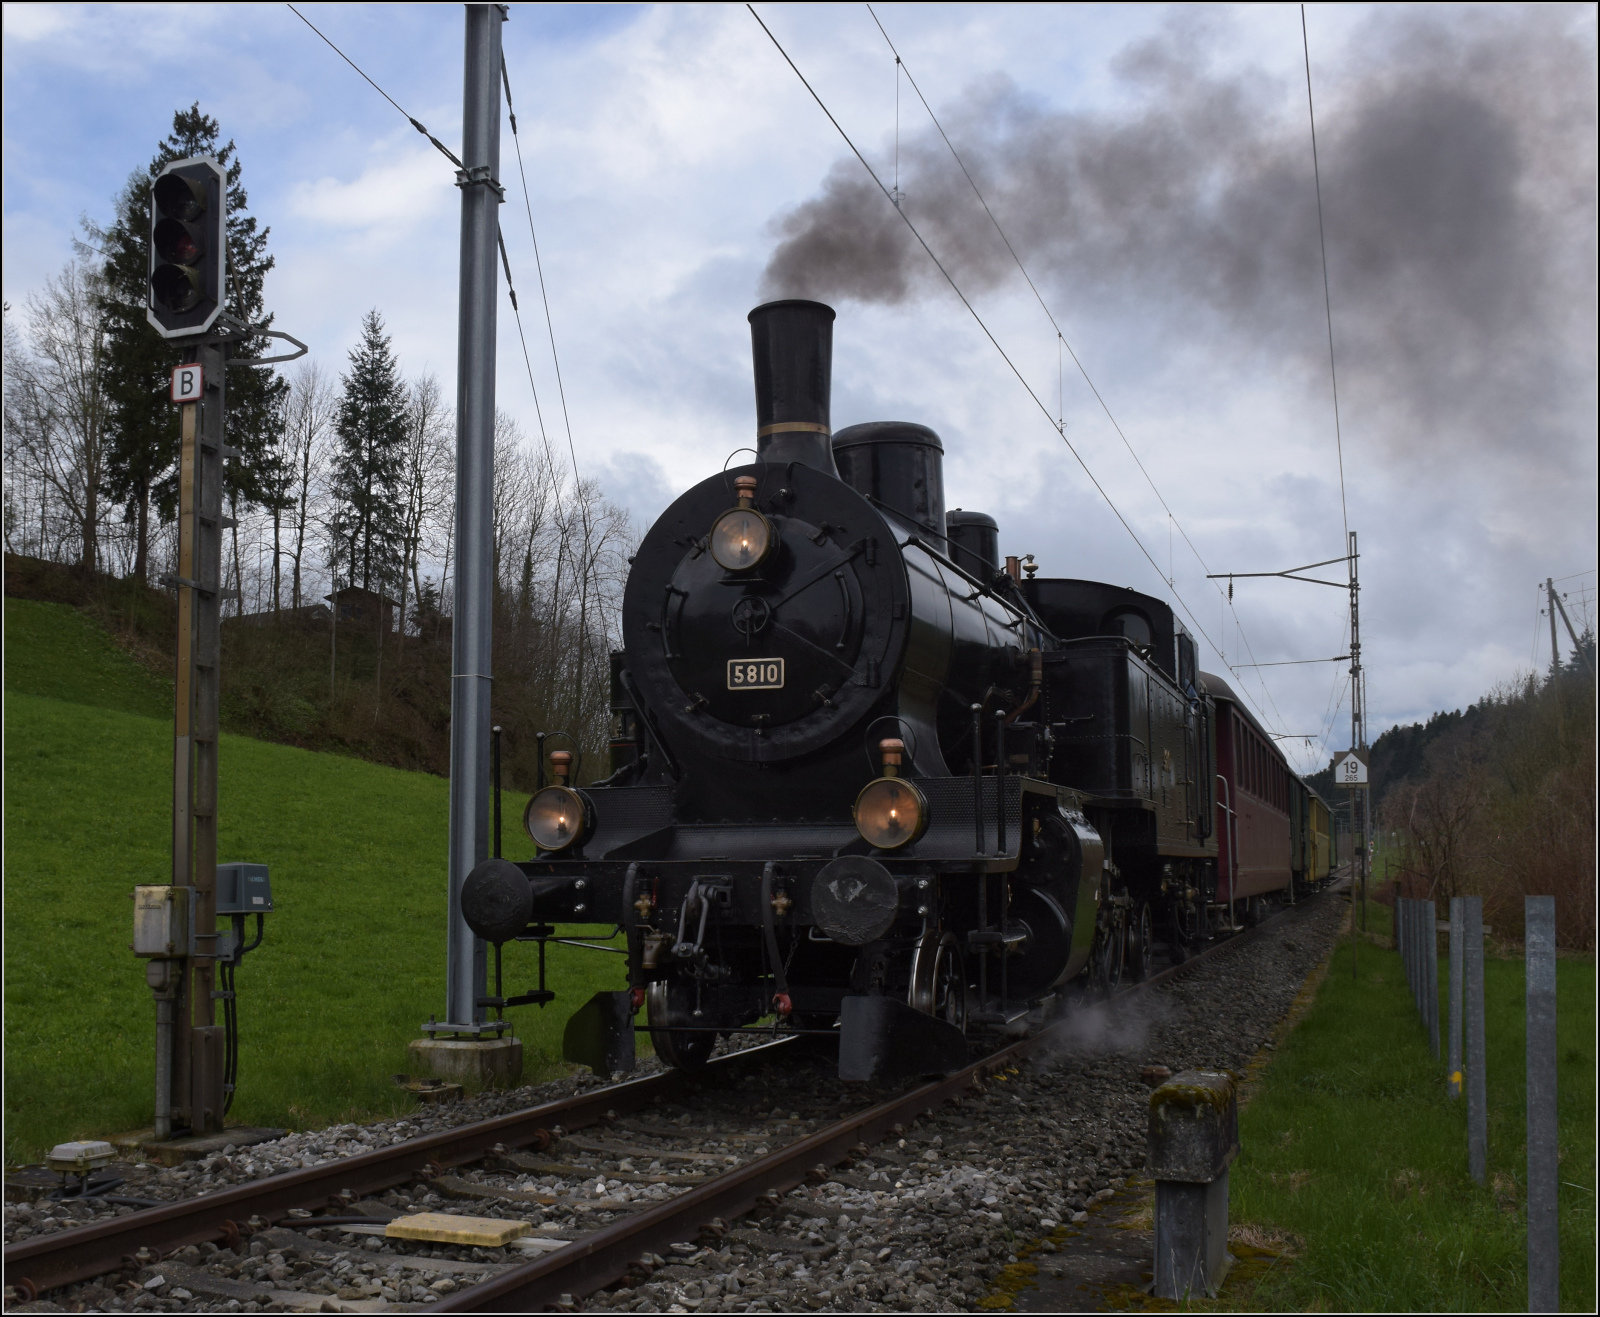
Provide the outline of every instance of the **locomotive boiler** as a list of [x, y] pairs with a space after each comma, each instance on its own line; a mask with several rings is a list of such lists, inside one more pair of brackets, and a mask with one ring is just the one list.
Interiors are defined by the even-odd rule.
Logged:
[[613, 656], [612, 773], [580, 786], [564, 752], [550, 756], [555, 780], [531, 798], [524, 823], [539, 852], [531, 862], [485, 861], [462, 888], [462, 912], [476, 934], [492, 943], [553, 938], [558, 923], [614, 923], [626, 937], [628, 989], [595, 997], [568, 1025], [567, 1055], [609, 1072], [631, 1068], [635, 1029], [647, 1029], [664, 1063], [690, 1069], [706, 1062], [719, 1035], [755, 1027], [836, 1037], [841, 1076], [867, 1081], [947, 1071], [964, 1065], [968, 1032], [1019, 1032], [1057, 1008], [1073, 981], [1103, 989], [1143, 967], [1157, 932], [1179, 947], [1203, 938], [1216, 883], [1211, 702], [1195, 669], [1194, 643], [1160, 600], [1100, 583], [1040, 578], [1013, 557], [1001, 564], [994, 520], [945, 505], [940, 437], [915, 422], [874, 422], [831, 431], [832, 308], [790, 299], [750, 312], [756, 400], [756, 461], [712, 475], [684, 492], [644, 535], [624, 589], [622, 650]]

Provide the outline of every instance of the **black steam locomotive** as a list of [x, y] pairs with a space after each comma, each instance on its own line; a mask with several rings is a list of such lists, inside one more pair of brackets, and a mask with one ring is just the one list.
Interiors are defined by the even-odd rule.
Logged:
[[613, 657], [612, 775], [585, 787], [570, 781], [570, 755], [551, 755], [556, 782], [533, 795], [524, 822], [540, 853], [533, 862], [486, 861], [464, 884], [461, 908], [471, 928], [489, 942], [550, 938], [561, 922], [615, 922], [626, 935], [629, 990], [597, 995], [568, 1026], [568, 1056], [609, 1072], [632, 1067], [634, 1018], [642, 1006], [657, 1053], [671, 1066], [702, 1065], [719, 1035], [771, 1018], [779, 1030], [834, 1034], [843, 1077], [866, 1080], [947, 1071], [965, 1063], [967, 1032], [1019, 1032], [1057, 1008], [1072, 981], [1103, 990], [1144, 971], [1156, 936], [1181, 951], [1203, 939], [1216, 886], [1213, 719], [1191, 638], [1160, 600], [1106, 584], [1034, 576], [1034, 565], [999, 559], [996, 522], [981, 513], [945, 509], [940, 438], [921, 424], [877, 421], [830, 433], [832, 308], [809, 301], [776, 301], [752, 311], [758, 460], [708, 478], [681, 495], [644, 536], [625, 589], [623, 650]]

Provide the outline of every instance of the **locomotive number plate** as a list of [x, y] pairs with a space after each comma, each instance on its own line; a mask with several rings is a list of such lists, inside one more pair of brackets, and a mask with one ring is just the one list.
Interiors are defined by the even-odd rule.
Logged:
[[785, 683], [785, 660], [781, 658], [728, 660], [727, 686], [729, 690], [751, 690], [782, 689]]

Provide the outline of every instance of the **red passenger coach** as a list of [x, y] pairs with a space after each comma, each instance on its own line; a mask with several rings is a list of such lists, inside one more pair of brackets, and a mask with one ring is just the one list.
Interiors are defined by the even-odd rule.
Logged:
[[1201, 675], [1215, 706], [1215, 730], [1219, 853], [1216, 901], [1223, 902], [1243, 900], [1288, 889], [1291, 881], [1291, 846], [1290, 809], [1291, 771], [1276, 745], [1224, 680], [1212, 674]]

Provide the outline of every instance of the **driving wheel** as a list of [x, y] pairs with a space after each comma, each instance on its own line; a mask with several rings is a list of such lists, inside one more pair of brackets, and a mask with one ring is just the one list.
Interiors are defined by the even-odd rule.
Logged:
[[653, 1046], [662, 1063], [670, 1068], [691, 1071], [703, 1068], [710, 1058], [717, 1034], [710, 1030], [702, 1032], [679, 1027], [693, 1022], [692, 989], [663, 979], [650, 984], [647, 994], [647, 1015]]
[[959, 944], [951, 933], [925, 933], [914, 954], [908, 1003], [916, 1010], [943, 1020], [965, 1034], [967, 1018], [967, 989], [963, 957]]
[[1141, 902], [1129, 927], [1126, 957], [1128, 975], [1134, 983], [1143, 982], [1148, 977], [1153, 936], [1153, 918], [1148, 902]]

